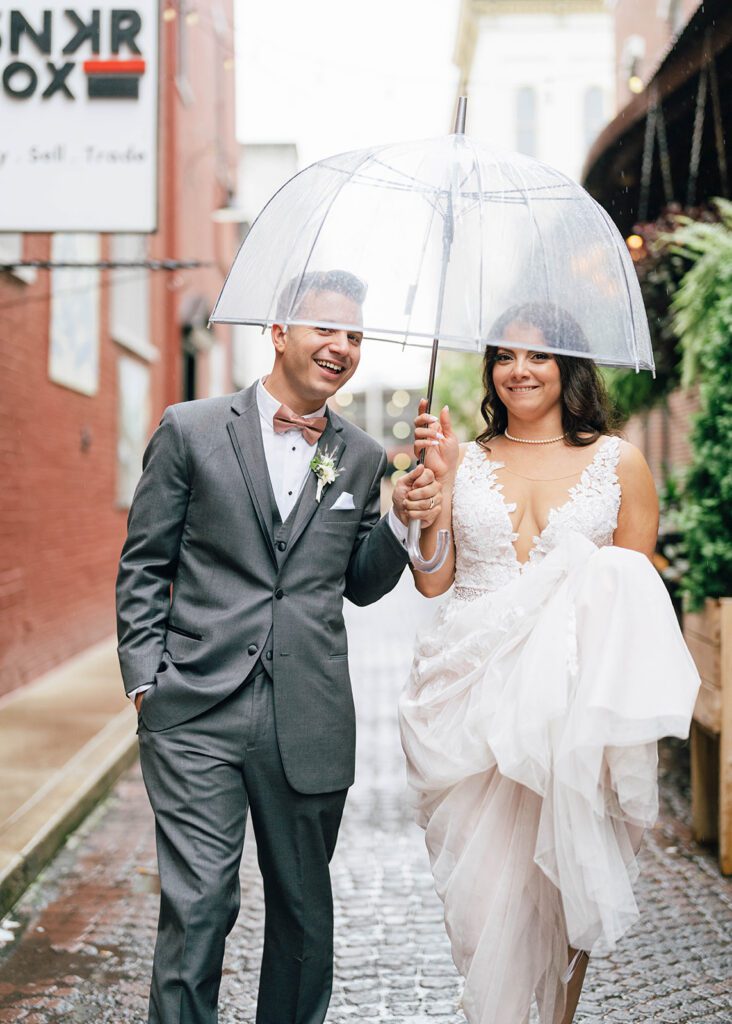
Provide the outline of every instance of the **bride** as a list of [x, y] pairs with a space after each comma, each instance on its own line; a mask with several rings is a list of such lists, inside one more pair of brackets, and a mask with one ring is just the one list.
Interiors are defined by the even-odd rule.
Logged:
[[465, 981], [463, 1007], [470, 1024], [524, 1024], [535, 999], [541, 1024], [571, 1024], [590, 954], [610, 951], [639, 916], [632, 889], [642, 831], [653, 824], [657, 810], [656, 741], [665, 734], [686, 737], [699, 682], [664, 587], [649, 561], [656, 542], [658, 507], [652, 476], [639, 450], [610, 432], [607, 400], [599, 373], [590, 359], [551, 354], [549, 348], [587, 349], [577, 322], [556, 307], [533, 304], [509, 310], [495, 326], [484, 360], [483, 433], [471, 444], [458, 446], [446, 407], [437, 419], [419, 409], [415, 448], [444, 484], [441, 517], [422, 534], [424, 552], [432, 551], [437, 529], [452, 528], [455, 544], [443, 568], [431, 575], [414, 573], [418, 590], [430, 597], [454, 588], [431, 627], [418, 638], [410, 680], [400, 702], [400, 721], [410, 788], [426, 841], [455, 962]]

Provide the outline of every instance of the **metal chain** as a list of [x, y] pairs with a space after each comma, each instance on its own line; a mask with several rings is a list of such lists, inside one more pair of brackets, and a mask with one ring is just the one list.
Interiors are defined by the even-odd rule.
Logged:
[[666, 204], [672, 202], [674, 198], [674, 193], [671, 172], [671, 168], [670, 155], [667, 140], [665, 122], [662, 102], [658, 102], [657, 134], [659, 146], [660, 163]]
[[696, 192], [700, 162], [706, 105], [708, 78], [708, 68], [706, 64], [700, 73], [698, 87], [690, 156], [689, 173], [686, 202], [687, 207], [693, 206], [696, 200]]
[[729, 198], [729, 182], [725, 146], [725, 141], [718, 82], [715, 59], [710, 56], [709, 65], [711, 84], [711, 92], [716, 148], [720, 182], [720, 192], [723, 197]]
[[651, 105], [647, 111], [642, 162], [640, 189], [638, 213], [638, 219], [641, 223], [647, 220], [649, 196], [653, 164], [653, 154], [656, 132], [657, 108], [655, 88], [651, 97]]

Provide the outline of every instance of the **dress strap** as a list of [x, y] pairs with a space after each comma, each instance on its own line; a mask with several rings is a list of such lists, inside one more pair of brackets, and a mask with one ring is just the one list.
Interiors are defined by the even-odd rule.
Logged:
[[621, 442], [619, 437], [615, 436], [609, 436], [604, 440], [602, 444], [598, 449], [591, 465], [592, 468], [595, 468], [602, 472], [615, 474], [620, 455], [621, 447]]

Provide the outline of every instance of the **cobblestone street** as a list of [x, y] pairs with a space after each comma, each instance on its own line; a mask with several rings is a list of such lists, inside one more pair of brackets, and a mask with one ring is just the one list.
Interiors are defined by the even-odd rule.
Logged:
[[[352, 671], [360, 720], [358, 779], [348, 801], [333, 869], [336, 904], [336, 983], [328, 1022], [342, 1024], [361, 1018], [394, 1024], [465, 1021], [458, 1008], [460, 990], [441, 920], [441, 906], [433, 891], [422, 834], [411, 822], [404, 795], [404, 770], [396, 723], [396, 699], [408, 667], [414, 629], [433, 612], [404, 579], [397, 592], [370, 609], [349, 609]], [[0, 1021], [33, 1024], [84, 1022], [107, 1024], [144, 1021], [158, 901], [152, 817], [137, 767], [128, 772], [12, 912], [19, 938], [0, 953]], [[591, 962], [577, 1022], [732, 1024], [731, 978], [732, 880], [721, 880], [713, 857], [692, 844], [688, 829], [676, 819], [688, 820], [687, 798], [673, 778], [680, 754], [666, 750], [659, 824], [645, 842], [638, 890], [643, 919], [612, 957]], [[221, 1023], [253, 1022], [263, 911], [252, 836], [248, 836], [242, 872], [242, 912], [229, 942], [221, 1000]]]

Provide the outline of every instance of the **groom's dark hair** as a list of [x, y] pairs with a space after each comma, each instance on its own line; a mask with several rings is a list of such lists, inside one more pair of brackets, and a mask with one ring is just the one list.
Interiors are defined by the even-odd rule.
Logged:
[[595, 363], [589, 358], [561, 354], [562, 349], [578, 352], [590, 352], [587, 339], [578, 322], [563, 308], [550, 303], [528, 303], [511, 307], [498, 318], [489, 331], [489, 343], [486, 348], [483, 367], [484, 398], [481, 403], [481, 413], [487, 428], [476, 439], [484, 448], [492, 438], [506, 431], [508, 424], [508, 413], [493, 384], [493, 369], [500, 346], [494, 343], [503, 341], [502, 347], [513, 348], [512, 343], [503, 340], [509, 324], [518, 324], [535, 327], [541, 332], [558, 365], [561, 382], [562, 422], [567, 442], [577, 447], [591, 444], [604, 434], [612, 432], [616, 425], [611, 405], [604, 382]]
[[276, 310], [277, 322], [285, 323], [295, 319], [307, 295], [313, 292], [332, 292], [343, 295], [360, 306], [364, 302], [367, 291], [367, 284], [350, 272], [338, 269], [324, 271], [312, 271], [292, 278], [282, 289], [278, 297]]

